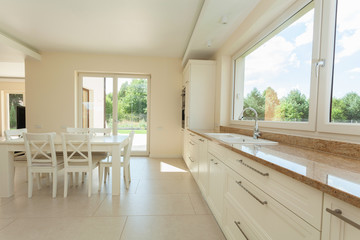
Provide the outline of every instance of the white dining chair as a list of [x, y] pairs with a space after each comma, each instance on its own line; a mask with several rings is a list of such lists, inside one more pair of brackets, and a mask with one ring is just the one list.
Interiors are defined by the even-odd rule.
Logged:
[[53, 175], [52, 179], [53, 183], [52, 188], [52, 197], [55, 198], [57, 190], [57, 179], [58, 171], [64, 168], [64, 163], [62, 158], [56, 155], [54, 140], [56, 133], [24, 133], [24, 140], [26, 152], [28, 172], [28, 197], [31, 198], [33, 189], [33, 173], [37, 174], [38, 189], [40, 186], [40, 173], [47, 173]]
[[[130, 160], [132, 144], [134, 136], [134, 131], [129, 132], [129, 141], [125, 148], [120, 166], [123, 167], [123, 172], [126, 188], [128, 189], [131, 181], [130, 168]], [[106, 174], [106, 172], [109, 172], [109, 168], [113, 166], [112, 165], [111, 156], [108, 158], [111, 160], [105, 159], [99, 162], [99, 192], [101, 191], [103, 175], [104, 177], [104, 183], [106, 183], [106, 178], [108, 174]], [[104, 170], [105, 171], [105, 175], [104, 172]]]
[[68, 187], [68, 173], [87, 173], [88, 179], [88, 197], [92, 196], [91, 195], [92, 183], [92, 170], [98, 166], [99, 161], [103, 159], [103, 156], [98, 156], [92, 153], [90, 139], [90, 134], [80, 134], [62, 133], [62, 142], [64, 161], [64, 197], [67, 197]]
[[89, 128], [89, 134], [93, 136], [110, 136], [112, 132], [112, 129], [110, 128]]
[[67, 127], [66, 130], [67, 133], [80, 134], [89, 134], [89, 128], [79, 128]]
[[[26, 171], [26, 180], [27, 178], [27, 159], [25, 153], [25, 151], [20, 151], [18, 152], [14, 152], [14, 170], [15, 172], [16, 168], [21, 167], [25, 169]], [[7, 130], [5, 130], [5, 137], [7, 141], [18, 141], [21, 139], [23, 139], [23, 134], [28, 132], [26, 128], [23, 129]]]

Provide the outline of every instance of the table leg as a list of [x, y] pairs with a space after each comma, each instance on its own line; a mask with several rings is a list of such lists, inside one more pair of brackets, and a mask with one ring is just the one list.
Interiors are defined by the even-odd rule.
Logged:
[[120, 178], [121, 170], [120, 166], [121, 156], [121, 149], [118, 145], [114, 145], [113, 147], [112, 145], [112, 195], [120, 195]]
[[13, 152], [8, 152], [8, 146], [6, 145], [0, 145], [0, 197], [11, 197], [14, 193], [14, 171]]

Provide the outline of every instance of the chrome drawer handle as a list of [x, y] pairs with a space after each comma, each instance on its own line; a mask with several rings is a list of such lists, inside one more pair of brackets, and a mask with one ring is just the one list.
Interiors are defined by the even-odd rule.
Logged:
[[235, 224], [241, 232], [246, 239], [248, 240], [248, 238], [244, 232], [241, 228], [240, 226], [240, 222], [238, 221], [234, 221]]
[[238, 162], [254, 171], [263, 176], [269, 176], [269, 173], [264, 173], [247, 164], [245, 162], [244, 163], [242, 159], [237, 160]]
[[267, 201], [262, 201], [251, 192], [246, 188], [243, 186], [241, 181], [234, 181], [240, 186], [248, 193], [260, 203], [263, 205], [266, 205], [267, 203]]
[[190, 133], [191, 136], [196, 136], [194, 134]]
[[188, 142], [192, 145], [196, 145], [190, 141]]
[[204, 142], [204, 139], [199, 139], [199, 141]]
[[191, 162], [194, 162], [194, 159], [193, 161], [191, 157], [187, 157], [189, 158]]
[[360, 230], [360, 225], [349, 219], [342, 215], [342, 211], [339, 209], [331, 210], [333, 209], [326, 208], [326, 211], [342, 220], [347, 223]]

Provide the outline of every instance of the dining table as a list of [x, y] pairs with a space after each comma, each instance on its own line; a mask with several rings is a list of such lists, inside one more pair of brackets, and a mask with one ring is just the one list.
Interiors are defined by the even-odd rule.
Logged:
[[[126, 147], [129, 142], [129, 135], [115, 135], [113, 136], [95, 136], [90, 139], [92, 152], [108, 152], [112, 157], [112, 195], [120, 195], [120, 189], [121, 161], [121, 156], [122, 150]], [[14, 152], [21, 151], [25, 151], [25, 146], [24, 141], [21, 137], [21, 139], [11, 140], [0, 140], [0, 197], [10, 197], [14, 195]], [[63, 152], [61, 135], [57, 134], [54, 141], [55, 148], [57, 152]]]

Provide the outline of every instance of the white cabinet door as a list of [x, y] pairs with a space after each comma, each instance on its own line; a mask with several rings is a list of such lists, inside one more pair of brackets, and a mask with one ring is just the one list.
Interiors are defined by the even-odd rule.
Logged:
[[202, 193], [205, 198], [208, 194], [208, 188], [209, 168], [209, 164], [207, 158], [207, 140], [199, 136], [198, 139], [198, 159], [199, 167], [198, 184], [200, 189]]
[[221, 220], [222, 216], [223, 206], [224, 195], [223, 195], [225, 179], [225, 165], [218, 159], [211, 154], [208, 154], [209, 168], [209, 189], [208, 202], [211, 209], [215, 217], [220, 225], [221, 225]]
[[183, 83], [186, 87], [185, 124], [185, 128], [200, 129], [214, 129], [215, 99], [215, 88], [216, 66], [216, 62], [211, 60], [189, 60], [184, 70], [183, 75], [184, 83]]
[[322, 240], [360, 240], [360, 209], [353, 206], [344, 202], [329, 195], [325, 194], [324, 196], [323, 219], [322, 236]]

